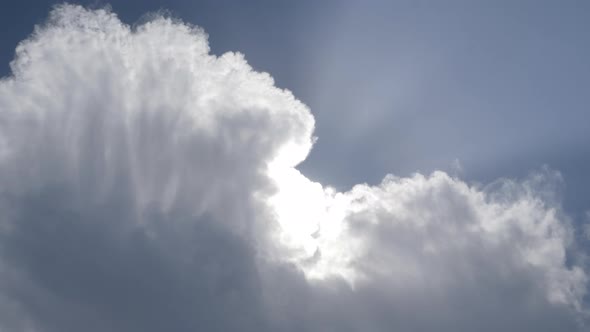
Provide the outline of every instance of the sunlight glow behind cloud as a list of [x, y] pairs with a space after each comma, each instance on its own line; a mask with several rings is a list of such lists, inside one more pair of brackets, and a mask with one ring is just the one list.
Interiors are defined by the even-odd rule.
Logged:
[[500, 180], [486, 187], [473, 186], [443, 172], [403, 178], [387, 175], [379, 186], [360, 184], [343, 193], [309, 180], [295, 168], [308, 155], [313, 143], [314, 119], [308, 108], [288, 91], [276, 88], [270, 74], [254, 72], [241, 54], [210, 55], [206, 34], [201, 29], [160, 16], [131, 29], [108, 10], [88, 10], [78, 6], [62, 5], [52, 11], [49, 20], [18, 46], [11, 76], [0, 81], [0, 329], [15, 331], [186, 331], [190, 330], [291, 331], [410, 331], [556, 331], [584, 329], [587, 309], [584, 303], [587, 281], [584, 251], [575, 244], [569, 219], [561, 210], [557, 192], [562, 183], [559, 173], [544, 168], [522, 181]]

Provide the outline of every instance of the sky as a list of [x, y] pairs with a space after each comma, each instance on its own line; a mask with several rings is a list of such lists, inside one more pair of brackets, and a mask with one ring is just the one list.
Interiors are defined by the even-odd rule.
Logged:
[[96, 1], [56, 6], [50, 1], [21, 1], [6, 5], [0, 16], [0, 204], [0, 331], [234, 331], [588, 331], [587, 299], [590, 197], [590, 123], [587, 109], [590, 84], [590, 5], [582, 1], [362, 1], [249, 1]]

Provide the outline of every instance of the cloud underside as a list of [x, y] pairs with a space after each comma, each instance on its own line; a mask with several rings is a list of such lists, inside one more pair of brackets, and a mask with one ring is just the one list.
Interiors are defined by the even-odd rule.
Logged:
[[311, 181], [295, 169], [312, 148], [314, 120], [309, 110], [288, 91], [276, 88], [270, 75], [254, 71], [239, 53], [211, 56], [205, 32], [198, 28], [160, 16], [131, 29], [108, 10], [87, 10], [79, 6], [61, 5], [52, 10], [49, 20], [18, 46], [12, 66], [13, 75], [0, 81], [0, 330], [5, 331], [456, 331], [572, 331], [584, 329], [586, 278], [583, 252], [576, 247], [570, 223], [559, 207], [560, 175], [545, 168], [520, 181], [501, 180], [487, 186], [474, 186], [441, 172], [402, 178], [389, 175], [377, 186], [359, 185], [343, 193]]

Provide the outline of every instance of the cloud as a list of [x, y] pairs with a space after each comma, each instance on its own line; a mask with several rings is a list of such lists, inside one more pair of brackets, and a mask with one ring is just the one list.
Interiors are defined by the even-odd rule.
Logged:
[[59, 5], [51, 12], [49, 20], [17, 47], [12, 76], [0, 81], [0, 329], [12, 331], [343, 331], [523, 331], [571, 331], [584, 329], [587, 276], [583, 251], [575, 244], [569, 219], [561, 211], [559, 197], [560, 175], [545, 168], [522, 181], [500, 180], [486, 187], [470, 185], [443, 172], [400, 178], [388, 175], [379, 186], [358, 185], [348, 192], [338, 192], [306, 178], [294, 167], [306, 157], [312, 147], [314, 120], [308, 108], [287, 91], [276, 88], [270, 75], [252, 70], [241, 54], [210, 55], [206, 34], [201, 29], [160, 16], [131, 29], [107, 9], [89, 10], [73, 5]]

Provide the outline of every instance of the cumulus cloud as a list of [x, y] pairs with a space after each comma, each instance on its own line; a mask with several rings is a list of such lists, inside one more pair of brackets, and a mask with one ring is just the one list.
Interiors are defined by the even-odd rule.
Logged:
[[443, 172], [402, 178], [389, 175], [377, 186], [359, 185], [343, 193], [309, 180], [295, 168], [312, 149], [314, 120], [308, 108], [288, 91], [276, 88], [270, 75], [253, 71], [240, 53], [210, 54], [206, 34], [199, 28], [161, 16], [133, 28], [124, 24], [109, 9], [91, 10], [63, 4], [52, 11], [48, 20], [17, 47], [12, 76], [0, 81], [0, 330], [12, 331], [412, 331], [572, 331], [585, 329], [587, 276], [583, 251], [575, 244], [571, 222], [559, 207], [560, 174], [544, 168], [523, 181], [501, 180], [487, 186], [473, 186]]

